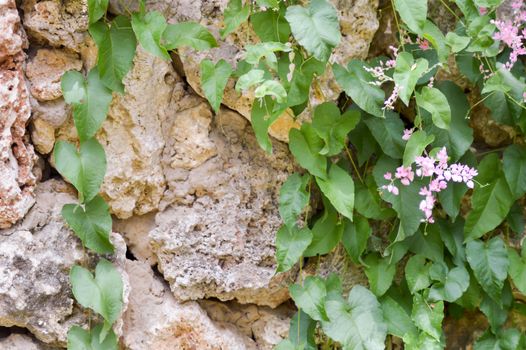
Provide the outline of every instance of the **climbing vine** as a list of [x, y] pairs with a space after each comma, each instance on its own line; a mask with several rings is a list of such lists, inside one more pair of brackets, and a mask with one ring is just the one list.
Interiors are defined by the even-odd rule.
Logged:
[[[259, 145], [267, 152], [273, 152], [268, 128], [285, 113], [309, 119], [289, 132], [289, 150], [304, 171], [291, 175], [281, 188], [279, 211], [284, 224], [276, 234], [277, 273], [284, 273], [299, 265], [300, 273], [297, 283], [290, 286], [290, 294], [299, 309], [291, 322], [289, 337], [278, 345], [279, 350], [338, 349], [383, 349], [397, 337], [407, 349], [444, 349], [446, 341], [442, 326], [445, 315], [459, 315], [468, 310], [479, 310], [488, 318], [489, 329], [475, 342], [475, 349], [525, 349], [526, 336], [511, 314], [526, 314], [526, 245], [524, 241], [524, 196], [526, 192], [526, 149], [523, 136], [526, 130], [526, 85], [522, 56], [526, 55], [526, 6], [520, 0], [512, 0], [508, 18], [497, 16], [502, 0], [470, 0], [440, 1], [456, 20], [456, 30], [444, 34], [427, 15], [427, 0], [392, 0], [399, 42], [391, 47], [390, 57], [378, 57], [367, 61], [353, 59], [346, 65], [332, 63], [331, 54], [342, 40], [337, 10], [328, 0], [293, 1], [259, 0], [254, 1], [230, 0], [224, 14], [224, 26], [219, 33], [222, 39], [235, 31], [253, 30], [259, 39], [244, 46], [243, 57], [234, 68], [224, 60], [204, 59], [200, 64], [201, 89], [215, 112], [219, 111], [227, 82], [234, 78], [236, 92], [253, 94], [251, 121]], [[73, 116], [79, 139], [79, 145], [59, 141], [53, 150], [56, 168], [79, 192], [79, 203], [64, 206], [62, 216], [87, 248], [99, 254], [111, 254], [114, 248], [110, 240], [111, 220], [108, 205], [98, 193], [107, 167], [104, 150], [95, 137], [108, 112], [113, 94], [124, 93], [123, 79], [132, 66], [137, 42], [149, 53], [166, 60], [183, 45], [199, 51], [217, 47], [216, 39], [206, 28], [195, 22], [168, 24], [160, 12], [147, 12], [142, 1], [138, 12], [112, 18], [107, 13], [108, 1], [88, 0], [90, 33], [99, 49], [97, 64], [87, 75], [69, 71], [62, 77], [63, 98], [73, 106]], [[111, 328], [122, 309], [122, 280], [111, 263], [101, 258], [93, 275], [88, 269], [75, 265], [70, 275], [76, 301], [100, 315], [104, 321], [88, 330], [75, 326], [68, 333], [68, 349], [117, 349], [117, 339]], [[340, 244], [348, 255], [349, 269], [363, 269], [369, 284], [344, 291], [339, 275], [304, 277], [302, 267], [306, 258], [330, 254]], [[488, 108], [493, 119], [514, 129], [518, 135], [511, 146], [483, 153], [476, 151], [469, 119], [479, 103]], [[310, 95], [323, 75], [332, 75], [344, 93], [338, 100], [312, 105]], [[471, 104], [462, 89], [453, 81], [438, 79], [440, 72], [449, 72], [456, 67], [481, 96]]]

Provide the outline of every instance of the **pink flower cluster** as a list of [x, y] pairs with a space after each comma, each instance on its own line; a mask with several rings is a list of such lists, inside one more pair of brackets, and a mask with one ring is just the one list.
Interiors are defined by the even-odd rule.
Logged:
[[432, 213], [436, 203], [436, 194], [447, 188], [449, 182], [465, 183], [468, 188], [474, 188], [474, 177], [478, 174], [477, 170], [466, 165], [458, 163], [448, 165], [448, 156], [445, 146], [436, 155], [436, 157], [424, 156], [420, 156], [415, 159], [416, 168], [414, 172], [411, 166], [407, 167], [401, 166], [397, 168], [394, 177], [390, 172], [384, 173], [384, 179], [389, 180], [389, 184], [380, 187], [395, 195], [399, 195], [399, 189], [396, 185], [397, 179], [403, 186], [408, 186], [414, 181], [415, 175], [421, 178], [426, 177], [430, 178], [429, 185], [421, 188], [419, 194], [424, 197], [419, 204], [419, 208], [424, 214], [424, 222], [433, 223], [434, 219]]
[[526, 54], [526, 48], [524, 47], [523, 40], [526, 39], [526, 29], [521, 29], [526, 21], [526, 12], [523, 8], [524, 0], [516, 0], [512, 3], [513, 15], [512, 20], [495, 20], [491, 22], [496, 26], [498, 31], [494, 34], [493, 39], [501, 41], [511, 49], [510, 57], [505, 66], [509, 71], [517, 61], [519, 56]]

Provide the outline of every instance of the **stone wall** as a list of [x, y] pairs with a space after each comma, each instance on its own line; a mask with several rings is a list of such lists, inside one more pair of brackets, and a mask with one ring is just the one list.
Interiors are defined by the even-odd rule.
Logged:
[[[235, 93], [233, 80], [229, 82], [221, 110], [215, 115], [202, 95], [199, 85], [199, 62], [204, 58], [225, 59], [235, 66], [242, 47], [256, 36], [241, 27], [242, 36], [234, 32], [208, 53], [198, 53], [188, 49], [180, 50], [172, 63], [152, 56], [138, 47], [133, 68], [124, 79], [125, 95], [114, 95], [108, 117], [96, 137], [106, 150], [108, 168], [101, 192], [114, 214], [113, 241], [118, 250], [113, 258], [125, 281], [125, 311], [115, 328], [125, 349], [135, 350], [194, 349], [271, 349], [287, 335], [290, 318], [295, 311], [289, 298], [287, 285], [296, 279], [298, 271], [275, 275], [274, 236], [281, 223], [277, 209], [280, 185], [296, 167], [287, 147], [288, 131], [297, 124], [290, 116], [285, 116], [271, 128], [275, 152], [269, 156], [259, 148], [249, 122], [252, 96]], [[67, 70], [87, 71], [96, 63], [97, 49], [87, 33], [87, 4], [84, 0], [0, 0], [0, 327], [11, 327], [7, 337], [0, 337], [0, 349], [55, 349], [65, 347], [67, 330], [71, 324], [87, 324], [89, 316], [73, 301], [68, 275], [71, 266], [78, 263], [90, 264], [93, 257], [85, 255], [79, 242], [60, 217], [61, 205], [75, 201], [76, 191], [59, 177], [53, 167], [51, 153], [57, 140], [77, 141], [69, 107], [65, 105], [60, 88], [60, 77]], [[333, 60], [343, 63], [351, 59], [384, 53], [393, 38], [392, 17], [388, 6], [375, 0], [331, 0], [339, 10], [343, 41], [335, 52]], [[161, 11], [171, 23], [187, 20], [201, 22], [217, 37], [227, 0], [147, 0], [147, 7]], [[320, 96], [336, 100], [341, 93], [330, 72], [319, 79], [318, 90], [310, 98], [312, 105], [320, 103]], [[110, 0], [110, 9], [115, 15], [138, 6], [135, 0]], [[348, 278], [363, 281], [363, 273]]]
[[[274, 236], [281, 223], [277, 207], [280, 185], [296, 167], [287, 148], [288, 130], [296, 124], [291, 117], [285, 117], [271, 129], [275, 151], [270, 156], [259, 148], [249, 122], [251, 97], [236, 94], [232, 80], [227, 87], [223, 108], [215, 115], [203, 97], [199, 85], [199, 61], [205, 57], [224, 58], [235, 66], [242, 47], [256, 36], [233, 33], [207, 54], [182, 49], [174, 60], [182, 65], [161, 60], [138, 48], [133, 67], [124, 80], [125, 95], [115, 94], [107, 119], [96, 137], [105, 149], [109, 165], [101, 192], [115, 218], [112, 239], [118, 250], [113, 258], [125, 281], [125, 311], [115, 328], [125, 349], [135, 350], [192, 349], [271, 349], [288, 334], [288, 324], [295, 310], [288, 294], [288, 285], [296, 279], [297, 270], [275, 276]], [[1, 349], [53, 349], [65, 347], [67, 330], [73, 324], [87, 324], [89, 316], [73, 300], [68, 277], [69, 270], [73, 264], [88, 264], [92, 261], [60, 216], [61, 206], [76, 200], [76, 191], [56, 174], [51, 155], [56, 140], [77, 141], [69, 107], [64, 103], [59, 78], [68, 70], [87, 71], [96, 63], [97, 49], [88, 34], [87, 5], [86, 0], [0, 0], [0, 193], [0, 327], [9, 327], [0, 341]], [[344, 39], [335, 56], [338, 61], [366, 57], [378, 24], [376, 0], [342, 0], [333, 2], [340, 10]], [[171, 23], [186, 20], [199, 21], [218, 37], [227, 0], [158, 0], [146, 2], [149, 8], [160, 10]], [[328, 98], [337, 98], [340, 92], [331, 75], [321, 78], [320, 87]], [[111, 1], [110, 8], [114, 15], [137, 6], [137, 1]], [[320, 103], [313, 94], [311, 102]]]

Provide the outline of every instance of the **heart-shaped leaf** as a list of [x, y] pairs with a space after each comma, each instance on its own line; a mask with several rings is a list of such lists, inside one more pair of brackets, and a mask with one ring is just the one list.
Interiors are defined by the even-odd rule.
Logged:
[[84, 205], [84, 209], [82, 206], [71, 204], [64, 205], [61, 213], [66, 221], [86, 247], [100, 254], [113, 253], [114, 248], [110, 241], [109, 237], [112, 227], [112, 220], [108, 206], [103, 199], [98, 195]]
[[98, 194], [101, 185], [103, 181], [106, 170], [106, 159], [104, 149], [95, 138], [80, 143], [81, 144], [78, 152], [74, 145], [64, 141], [58, 141], [55, 145], [53, 156], [56, 168], [60, 174], [78, 190], [81, 202], [88, 202]]
[[207, 99], [215, 112], [218, 113], [223, 97], [224, 90], [227, 84], [229, 78], [232, 73], [232, 68], [225, 60], [221, 59], [215, 64], [211, 61], [207, 59], [201, 61], [200, 67], [201, 81], [201, 87]]
[[167, 50], [173, 50], [185, 46], [190, 47], [196, 50], [206, 50], [217, 46], [217, 43], [213, 35], [203, 26], [194, 22], [180, 22], [182, 23], [169, 24], [163, 34], [164, 45]]
[[92, 330], [88, 331], [80, 327], [75, 325], [70, 328], [68, 332], [68, 341], [67, 348], [70, 350], [118, 350], [118, 341], [114, 332], [110, 329], [107, 335], [101, 343], [100, 338], [102, 333], [103, 325], [100, 324], [95, 326]]

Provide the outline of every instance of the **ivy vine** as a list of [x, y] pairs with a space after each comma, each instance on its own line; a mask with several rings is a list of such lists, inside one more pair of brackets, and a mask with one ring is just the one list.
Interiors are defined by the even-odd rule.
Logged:
[[[281, 188], [279, 211], [284, 223], [276, 235], [277, 272], [286, 272], [298, 264], [301, 270], [305, 258], [329, 254], [341, 243], [354, 269], [363, 269], [370, 285], [353, 287], [345, 298], [339, 275], [299, 277], [299, 282], [290, 286], [290, 294], [299, 309], [291, 321], [289, 337], [277, 346], [278, 350], [339, 349], [383, 349], [397, 337], [407, 349], [444, 349], [446, 342], [442, 324], [446, 314], [459, 314], [467, 310], [479, 310], [488, 318], [489, 328], [475, 343], [475, 349], [526, 349], [526, 336], [510, 315], [516, 313], [526, 315], [526, 253], [523, 200], [526, 193], [526, 148], [523, 136], [526, 130], [526, 87], [524, 70], [526, 9], [522, 1], [511, 1], [511, 18], [501, 20], [496, 14], [502, 0], [442, 0], [442, 5], [458, 20], [454, 31], [444, 34], [427, 15], [427, 0], [392, 0], [400, 42], [391, 48], [390, 57], [378, 57], [368, 61], [353, 59], [345, 66], [331, 63], [331, 54], [342, 40], [337, 11], [329, 1], [230, 0], [224, 14], [224, 26], [220, 31], [221, 40], [247, 23], [260, 39], [245, 46], [243, 59], [233, 68], [225, 60], [203, 60], [200, 64], [201, 89], [215, 112], [219, 111], [228, 79], [235, 79], [238, 93], [253, 92], [251, 123], [262, 150], [273, 152], [267, 129], [284, 113], [308, 114], [311, 119], [289, 133], [289, 149], [304, 172], [292, 174]], [[217, 41], [206, 28], [195, 22], [168, 24], [160, 12], [147, 12], [142, 1], [138, 12], [111, 19], [107, 12], [108, 1], [88, 0], [90, 32], [99, 49], [97, 64], [85, 77], [80, 72], [67, 72], [61, 80], [65, 101], [73, 106], [73, 117], [79, 137], [79, 146], [57, 141], [54, 152], [56, 168], [79, 192], [79, 205], [65, 205], [62, 215], [86, 247], [100, 254], [111, 254], [111, 218], [107, 204], [98, 194], [106, 168], [104, 149], [94, 138], [105, 118], [114, 93], [124, 93], [123, 78], [132, 67], [137, 41], [147, 52], [166, 60], [183, 45], [203, 51], [217, 46]], [[76, 301], [100, 315], [104, 321], [87, 330], [74, 326], [68, 334], [69, 349], [117, 349], [117, 339], [111, 328], [122, 308], [122, 280], [112, 264], [102, 258], [93, 273], [77, 265], [70, 272]], [[468, 120], [477, 104], [484, 104], [496, 122], [510, 126], [518, 135], [511, 146], [481, 154], [472, 147], [474, 136]], [[339, 100], [312, 105], [309, 97], [320, 76], [331, 73], [344, 93]], [[462, 89], [452, 81], [435, 81], [439, 71], [449, 71], [453, 63], [481, 96], [477, 102], [470, 104]], [[313, 213], [313, 192], [321, 194], [322, 213]]]

